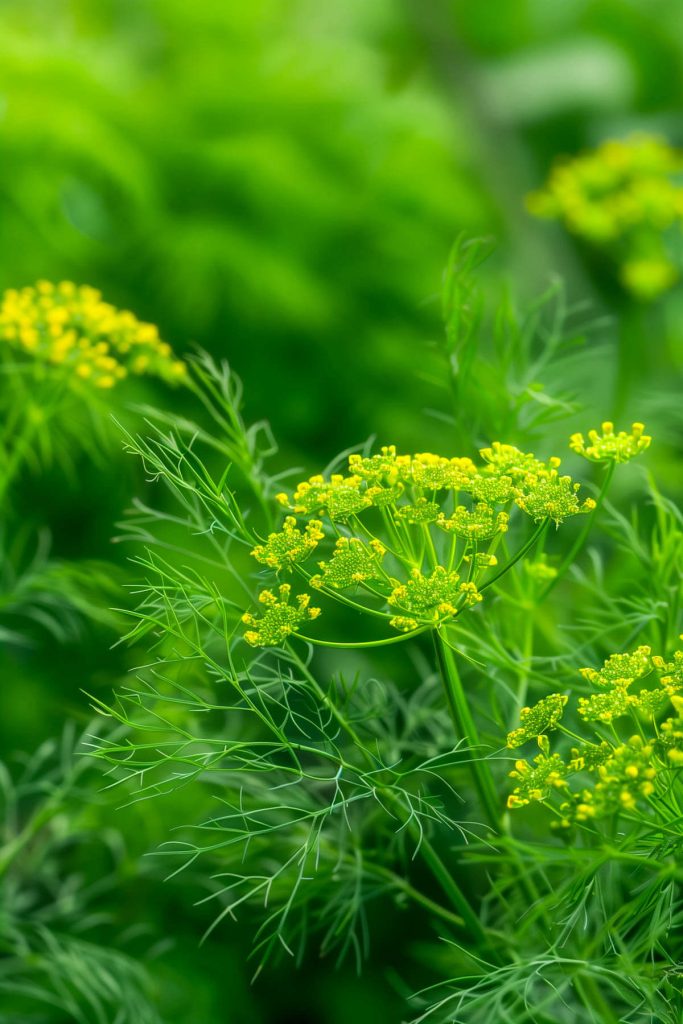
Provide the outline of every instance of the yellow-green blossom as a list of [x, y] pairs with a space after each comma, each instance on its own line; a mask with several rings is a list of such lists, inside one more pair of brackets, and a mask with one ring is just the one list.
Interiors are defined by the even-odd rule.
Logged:
[[[296, 485], [292, 494], [281, 493], [276, 500], [309, 524], [305, 527], [288, 517], [282, 530], [254, 549], [254, 556], [274, 569], [295, 568], [315, 549], [320, 552], [319, 571], [309, 582], [334, 599], [334, 592], [355, 586], [360, 588], [353, 601], [379, 617], [387, 616], [395, 628], [408, 633], [421, 626], [434, 628], [482, 600], [478, 585], [483, 574], [497, 563], [494, 549], [508, 526], [515, 504], [536, 521], [552, 519], [559, 524], [564, 517], [595, 507], [589, 498], [581, 504], [577, 496], [579, 485], [558, 474], [559, 458], [553, 456], [544, 462], [513, 446], [496, 442], [481, 450], [481, 462], [427, 452], [400, 454], [394, 446], [381, 447], [379, 454], [348, 456], [348, 472], [312, 476]], [[468, 565], [468, 579], [462, 580], [456, 567]], [[337, 542], [332, 553], [325, 547], [333, 538]]]
[[568, 773], [568, 768], [557, 754], [547, 755], [542, 752], [530, 762], [521, 759], [516, 762], [515, 767], [510, 773], [510, 777], [516, 780], [516, 785], [507, 802], [508, 808], [515, 809], [523, 807], [533, 801], [545, 800], [555, 790], [564, 790], [567, 786], [566, 777]]
[[442, 515], [440, 506], [437, 502], [429, 501], [425, 497], [421, 497], [416, 500], [414, 504], [407, 504], [400, 507], [397, 513], [398, 517], [411, 524], [424, 523], [430, 523], [435, 521]]
[[478, 541], [490, 539], [499, 533], [505, 532], [508, 528], [509, 516], [505, 511], [496, 512], [489, 504], [479, 502], [472, 510], [462, 506], [458, 506], [449, 518], [442, 513], [436, 520], [436, 525], [445, 531], [454, 533], [458, 536]]
[[588, 433], [588, 444], [581, 433], [574, 433], [570, 439], [570, 448], [592, 462], [609, 462], [624, 463], [645, 451], [650, 446], [651, 437], [644, 434], [644, 425], [640, 423], [633, 423], [629, 434], [623, 431], [615, 434], [613, 423], [607, 421], [602, 424], [602, 433], [592, 429]]
[[282, 531], [269, 534], [265, 544], [256, 546], [251, 553], [256, 560], [276, 570], [287, 568], [306, 559], [315, 549], [324, 536], [321, 522], [317, 520], [311, 520], [302, 531], [297, 528], [296, 520], [292, 515], [285, 518]]
[[594, 685], [605, 687], [627, 688], [636, 680], [648, 674], [652, 669], [651, 648], [643, 644], [632, 653], [611, 655], [603, 664], [602, 668], [598, 670], [589, 667], [580, 669], [581, 675]]
[[331, 519], [343, 521], [371, 506], [372, 502], [365, 489], [361, 487], [362, 479], [356, 475], [345, 477], [340, 474], [333, 474], [327, 482], [322, 476], [313, 476], [307, 481], [300, 483], [290, 501], [286, 494], [278, 494], [277, 499], [298, 514], [306, 514], [327, 512]]
[[659, 735], [659, 742], [668, 761], [675, 766], [680, 767], [683, 763], [683, 698], [672, 696], [671, 701], [676, 711], [676, 717], [671, 717], [662, 723]]
[[561, 718], [568, 699], [566, 695], [555, 693], [542, 698], [535, 706], [523, 708], [520, 713], [520, 727], [510, 733], [507, 738], [507, 747], [515, 748], [532, 739], [536, 739], [542, 734], [554, 729]]
[[371, 484], [381, 484], [387, 486], [393, 486], [401, 480], [405, 469], [410, 463], [410, 455], [398, 455], [394, 445], [381, 447], [379, 454], [366, 457], [356, 454], [350, 455], [348, 462], [350, 472]]
[[245, 639], [250, 645], [263, 647], [280, 645], [305, 622], [316, 618], [320, 613], [320, 608], [310, 607], [310, 596], [306, 594], [297, 594], [295, 604], [290, 604], [291, 588], [289, 584], [279, 585], [277, 597], [271, 590], [263, 590], [259, 596], [259, 601], [265, 609], [261, 616], [257, 617], [250, 613], [245, 613], [241, 621], [250, 628], [244, 634]]
[[344, 589], [382, 576], [381, 562], [386, 552], [384, 546], [376, 539], [367, 544], [355, 537], [348, 538], [342, 537], [337, 540], [332, 558], [328, 561], [319, 563], [321, 574], [311, 578], [310, 582], [313, 587], [327, 586], [337, 589]]
[[459, 574], [438, 565], [429, 576], [425, 576], [417, 569], [413, 569], [408, 580], [395, 586], [388, 599], [388, 604], [402, 613], [391, 622], [398, 628], [403, 629], [402, 621], [405, 616], [423, 623], [436, 624], [457, 614], [461, 608], [478, 603], [482, 598], [474, 584], [469, 582], [461, 582]]
[[668, 246], [666, 233], [683, 225], [683, 187], [679, 181], [683, 166], [683, 154], [658, 137], [640, 134], [621, 140], [608, 140], [594, 150], [572, 158], [557, 161], [544, 188], [527, 197], [527, 207], [533, 215], [560, 220], [568, 231], [609, 254], [616, 264], [621, 282], [637, 298], [649, 302], [673, 286], [679, 275], [673, 256], [676, 247]]
[[663, 256], [652, 258], [640, 258], [627, 260], [620, 269], [620, 280], [624, 287], [638, 298], [646, 302], [652, 301], [671, 288], [678, 280], [680, 275], [678, 269], [672, 261]]
[[414, 505], [401, 505], [396, 514], [398, 518], [410, 523], [427, 522], [434, 522], [441, 514], [441, 506], [436, 502], [428, 502], [426, 498], [418, 498]]
[[539, 584], [547, 583], [555, 579], [557, 575], [557, 569], [548, 564], [547, 557], [545, 554], [538, 558], [532, 561], [525, 562], [524, 567], [526, 573]]
[[40, 280], [35, 286], [5, 291], [0, 304], [0, 339], [27, 358], [45, 363], [72, 381], [82, 381], [97, 389], [111, 389], [128, 375], [154, 375], [170, 382], [182, 380], [186, 374], [186, 365], [174, 356], [170, 346], [160, 338], [156, 326], [138, 320], [131, 312], [118, 309], [103, 300], [100, 292], [88, 286], [78, 286], [71, 282], [52, 283]]
[[552, 469], [557, 469], [562, 461], [555, 456], [549, 460], [547, 466], [530, 453], [525, 453], [513, 446], [498, 442], [494, 442], [491, 446], [480, 450], [480, 454], [487, 465], [487, 471], [498, 475], [510, 477], [513, 482], [518, 482], [526, 477], [530, 473], [537, 473], [545, 468]]
[[652, 795], [655, 789], [654, 782], [658, 770], [652, 763], [654, 744], [644, 742], [640, 735], [635, 735], [626, 742], [615, 747], [611, 755], [597, 767], [597, 780], [592, 790], [582, 794], [584, 801], [590, 806], [589, 817], [600, 816], [622, 810], [631, 811], [635, 809], [640, 798], [645, 800]]
[[495, 505], [506, 504], [513, 500], [517, 492], [515, 485], [511, 476], [507, 475], [488, 475], [485, 470], [471, 478], [462, 486], [463, 490], [467, 491], [475, 502], [484, 502]]
[[592, 511], [596, 506], [594, 499], [588, 498], [581, 503], [577, 495], [580, 485], [572, 482], [569, 476], [559, 476], [557, 470], [553, 469], [542, 474], [530, 473], [525, 477], [515, 500], [516, 504], [537, 522], [547, 519], [553, 520], [557, 525], [569, 516]]
[[[679, 650], [674, 653], [673, 660], [667, 662], [662, 656], [652, 655], [652, 664], [660, 675], [659, 680], [660, 684], [671, 697], [683, 687], [683, 651]], [[675, 707], [679, 705], [674, 701]]]
[[[683, 651], [678, 650], [670, 661], [652, 653], [648, 646], [643, 645], [634, 651], [610, 656], [600, 669], [581, 669], [584, 679], [600, 691], [578, 699], [579, 725], [593, 732], [594, 740], [572, 749], [566, 763], [557, 751], [552, 755], [562, 781], [563, 799], [556, 809], [560, 815], [555, 827], [568, 828], [575, 824], [585, 825], [606, 816], [621, 813], [651, 814], [658, 791], [664, 792], [672, 783], [665, 775], [683, 766], [683, 698], [676, 694], [683, 685]], [[543, 784], [544, 773], [548, 771], [549, 741], [547, 735], [538, 735], [542, 754], [532, 762], [518, 761], [511, 775], [516, 783], [507, 805], [512, 808], [521, 807], [533, 799], [552, 802], [553, 788]], [[509, 735], [507, 744], [515, 746], [556, 725], [562, 710], [560, 695], [551, 695], [534, 708], [522, 710], [520, 727]], [[639, 732], [626, 741], [619, 739], [612, 722], [629, 716]], [[654, 688], [636, 690], [634, 685], [653, 673], [657, 684]], [[659, 723], [659, 717], [669, 705], [676, 713]], [[614, 740], [605, 737], [604, 725], [611, 727], [607, 732]]]
[[430, 453], [419, 453], [412, 456], [409, 471], [404, 472], [404, 477], [417, 487], [432, 491], [450, 488], [456, 490], [466, 485], [470, 477], [474, 475], [475, 467], [469, 458], [448, 458]]
[[578, 701], [578, 709], [581, 716], [586, 722], [598, 721], [610, 724], [615, 719], [628, 713], [636, 702], [636, 697], [627, 693], [625, 689], [617, 688], [608, 692], [595, 694], [588, 697], [580, 697]]

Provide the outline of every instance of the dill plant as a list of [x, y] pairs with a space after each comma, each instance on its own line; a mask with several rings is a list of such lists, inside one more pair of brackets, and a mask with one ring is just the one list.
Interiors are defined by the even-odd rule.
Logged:
[[[152, 326], [104, 302], [97, 290], [67, 282], [56, 284], [44, 281], [33, 287], [6, 291], [0, 302], [0, 366], [4, 420], [0, 445], [0, 634], [4, 699], [27, 702], [21, 686], [26, 673], [35, 672], [36, 656], [48, 637], [57, 646], [57, 666], [76, 672], [72, 651], [99, 625], [111, 636], [121, 629], [120, 618], [108, 610], [125, 579], [124, 569], [102, 560], [53, 557], [49, 522], [23, 522], [17, 497], [25, 470], [39, 474], [54, 460], [64, 474], [83, 454], [101, 463], [102, 447], [112, 440], [111, 411], [121, 411], [120, 385], [128, 375], [151, 376], [172, 384], [184, 380], [185, 368]], [[45, 738], [35, 752], [7, 756], [0, 765], [0, 1020], [5, 1024], [75, 1021], [79, 1024], [160, 1024], [158, 997], [150, 971], [136, 954], [148, 955], [153, 944], [139, 941], [121, 927], [118, 913], [107, 906], [126, 883], [125, 840], [112, 824], [89, 759], [84, 756], [100, 723], [90, 724], [82, 734], [69, 722], [59, 739]]]
[[113, 829], [97, 829], [87, 823], [84, 810], [97, 799], [92, 777], [92, 762], [84, 756], [97, 725], [91, 722], [81, 735], [69, 724], [59, 740], [46, 740], [37, 751], [17, 758], [15, 763], [0, 763], [0, 1020], [5, 1024], [70, 1020], [78, 1024], [161, 1024], [152, 977], [133, 951], [147, 952], [143, 944], [117, 930], [116, 917], [106, 907], [107, 898], [125, 882], [125, 867], [121, 862], [120, 838]]
[[[514, 816], [526, 819], [527, 857], [544, 862], [542, 870], [553, 893], [552, 913], [564, 923], [559, 945], [587, 959], [607, 999], [607, 1009], [596, 1004], [597, 1017], [622, 1021], [679, 1021], [683, 1008], [680, 978], [681, 879], [680, 700], [682, 654], [679, 648], [681, 581], [683, 577], [683, 517], [674, 503], [662, 496], [650, 482], [650, 499], [655, 518], [651, 525], [607, 507], [611, 528], [623, 552], [629, 582], [625, 592], [614, 594], [595, 626], [613, 632], [617, 618], [626, 641], [624, 649], [577, 671], [577, 654], [562, 691], [549, 692], [535, 704], [524, 708], [506, 742], [517, 758], [510, 773], [508, 805]], [[579, 583], [586, 599], [594, 582], [584, 576]], [[544, 841], [543, 829], [557, 836], [557, 841]], [[630, 574], [635, 563], [643, 567], [640, 576]]]
[[58, 458], [65, 467], [73, 464], [76, 452], [83, 451], [96, 461], [112, 432], [108, 429], [112, 403], [103, 397], [121, 386], [127, 377], [156, 377], [171, 385], [185, 380], [186, 364], [174, 356], [170, 345], [161, 338], [156, 326], [138, 320], [131, 311], [118, 309], [104, 300], [98, 289], [68, 281], [59, 282], [39, 281], [34, 285], [5, 291], [0, 302], [0, 370], [4, 384], [1, 401], [4, 423], [0, 441], [0, 497], [25, 465], [37, 469]]
[[[160, 510], [138, 502], [124, 525], [123, 536], [142, 545], [138, 606], [126, 642], [149, 647], [150, 655], [111, 705], [95, 704], [124, 728], [123, 739], [98, 741], [97, 753], [128, 800], [145, 801], [191, 786], [211, 787], [217, 808], [208, 818], [180, 825], [159, 852], [171, 860], [171, 875], [202, 865], [214, 910], [208, 932], [238, 914], [253, 930], [252, 956], [257, 974], [272, 958], [289, 957], [301, 964], [313, 947], [340, 960], [352, 954], [359, 968], [369, 949], [376, 907], [412, 907], [453, 951], [450, 965], [437, 955], [443, 977], [456, 965], [453, 993], [419, 993], [415, 1005], [426, 1007], [420, 1019], [484, 1021], [494, 993], [501, 1020], [569, 1020], [603, 999], [591, 962], [562, 954], [552, 942], [551, 886], [542, 862], [530, 867], [529, 845], [515, 837], [505, 804], [504, 737], [524, 705], [528, 688], [548, 678], [530, 654], [535, 610], [568, 570], [587, 538], [585, 527], [562, 545], [564, 521], [577, 517], [589, 526], [606, 497], [614, 465], [644, 451], [650, 443], [641, 424], [617, 433], [609, 422], [588, 437], [571, 436], [571, 449], [602, 465], [603, 483], [595, 499], [584, 498], [555, 455], [544, 460], [505, 443], [492, 443], [479, 457], [400, 453], [394, 447], [345, 453], [324, 472], [285, 489], [267, 471], [266, 452], [240, 418], [234, 374], [203, 357], [190, 370], [218, 432], [162, 414], [146, 437], [126, 434], [126, 446], [167, 493]], [[512, 1017], [504, 1007], [524, 971], [534, 972], [533, 955], [548, 960], [548, 978], [538, 976]], [[506, 674], [503, 704], [463, 684], [463, 675]], [[512, 605], [525, 619], [522, 655], [498, 624]], [[399, 644], [405, 649], [410, 683], [387, 677], [385, 657]], [[485, 864], [490, 884], [482, 888], [480, 865]]]
[[674, 286], [679, 276], [676, 240], [683, 221], [683, 190], [680, 183], [683, 166], [683, 154], [664, 139], [654, 135], [636, 134], [626, 138], [606, 140], [594, 150], [556, 161], [545, 186], [527, 197], [528, 208], [535, 216], [560, 220], [568, 231], [607, 254], [616, 266], [620, 282], [626, 290], [642, 301], [652, 301]]

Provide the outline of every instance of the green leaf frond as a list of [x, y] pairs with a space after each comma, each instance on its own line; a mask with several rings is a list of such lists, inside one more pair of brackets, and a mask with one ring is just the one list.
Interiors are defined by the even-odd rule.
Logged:
[[[93, 785], [92, 760], [82, 756], [92, 740], [93, 726], [80, 736], [71, 725], [59, 741], [47, 741], [33, 754], [14, 764], [0, 765], [0, 803], [3, 825], [0, 837], [0, 877], [2, 881], [2, 913], [0, 917], [0, 1017], [9, 1020], [73, 1021], [77, 1024], [107, 1024], [114, 1020], [127, 1024], [162, 1024], [154, 983], [147, 967], [143, 966], [103, 899], [120, 885], [121, 838], [111, 829], [95, 828], [85, 808], [101, 802]], [[98, 868], [109, 865], [105, 878], [99, 877]]]
[[0, 536], [0, 638], [7, 644], [33, 646], [36, 642], [36, 634], [47, 633], [61, 643], [72, 642], [82, 636], [87, 623], [99, 625], [113, 631], [120, 631], [123, 618], [106, 608], [118, 596], [123, 573], [102, 562], [91, 561], [75, 562], [50, 558], [51, 537], [45, 531], [35, 538], [19, 530], [10, 544], [5, 536]]

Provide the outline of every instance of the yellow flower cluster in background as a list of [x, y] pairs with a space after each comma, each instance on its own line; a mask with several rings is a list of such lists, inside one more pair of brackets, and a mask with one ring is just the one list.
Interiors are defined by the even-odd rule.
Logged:
[[552, 170], [545, 186], [527, 197], [527, 208], [536, 216], [561, 221], [569, 232], [608, 252], [617, 263], [621, 282], [632, 294], [645, 301], [654, 299], [672, 286], [678, 278], [679, 272], [666, 247], [665, 232], [683, 226], [683, 154], [658, 137], [645, 134], [635, 134], [623, 140], [607, 140], [594, 150], [575, 157], [558, 160]]
[[62, 371], [72, 379], [86, 381], [96, 388], [109, 390], [129, 374], [157, 376], [168, 382], [177, 382], [185, 377], [186, 364], [175, 358], [170, 346], [159, 337], [158, 329], [152, 324], [139, 321], [131, 312], [118, 309], [103, 300], [100, 291], [88, 286], [78, 286], [71, 282], [52, 283], [40, 280], [35, 286], [9, 290], [4, 293], [0, 307], [0, 339], [17, 352]]
[[[550, 752], [549, 731], [565, 731], [562, 720], [568, 697], [557, 693], [546, 697], [533, 707], [521, 709], [520, 726], [509, 734], [507, 744], [513, 749], [535, 739], [541, 752], [530, 760], [519, 759], [510, 775], [516, 784], [507, 801], [510, 809], [520, 808], [537, 801], [544, 802], [557, 816], [554, 826], [565, 829], [619, 813], [650, 813], [652, 799], [670, 788], [672, 772], [683, 764], [683, 675], [683, 650], [676, 651], [671, 662], [652, 654], [650, 646], [641, 646], [631, 653], [611, 655], [600, 669], [582, 668], [581, 675], [596, 691], [588, 696], [578, 697], [577, 708], [579, 723], [591, 733], [583, 745], [571, 748], [568, 756]], [[659, 718], [667, 708], [675, 713], [660, 723]], [[651, 678], [655, 686], [644, 685]], [[575, 731], [566, 731], [575, 740]]]

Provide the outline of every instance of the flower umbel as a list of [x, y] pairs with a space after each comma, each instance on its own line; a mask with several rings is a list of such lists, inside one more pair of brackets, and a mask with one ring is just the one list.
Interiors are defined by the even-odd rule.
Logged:
[[246, 612], [242, 619], [243, 623], [250, 628], [244, 633], [246, 641], [253, 646], [279, 646], [305, 622], [316, 618], [320, 613], [320, 609], [310, 606], [310, 596], [306, 594], [297, 595], [295, 604], [290, 604], [291, 588], [289, 584], [280, 584], [277, 596], [271, 590], [263, 590], [259, 596], [259, 602], [266, 608], [260, 618]]
[[324, 536], [321, 521], [313, 520], [307, 523], [303, 532], [297, 528], [295, 518], [289, 515], [284, 522], [282, 532], [269, 534], [265, 544], [256, 546], [251, 553], [258, 561], [274, 569], [290, 568], [295, 563], [305, 560], [315, 549]]
[[523, 708], [520, 713], [521, 726], [509, 734], [507, 740], [507, 747], [514, 748], [555, 728], [562, 716], [568, 697], [561, 694], [551, 694], [541, 700], [535, 706]]
[[580, 485], [572, 482], [571, 477], [558, 475], [554, 469], [542, 474], [528, 474], [515, 500], [517, 505], [537, 522], [547, 519], [553, 520], [557, 526], [566, 518], [579, 513], [591, 512], [596, 506], [596, 502], [591, 498], [586, 498], [581, 504], [577, 495]]
[[381, 563], [386, 551], [379, 541], [374, 540], [367, 544], [354, 537], [349, 538], [343, 537], [337, 540], [333, 554], [329, 562], [319, 562], [321, 574], [311, 578], [310, 582], [313, 587], [327, 586], [337, 589], [347, 588], [381, 577]]
[[667, 244], [667, 233], [683, 225], [683, 188], [679, 182], [683, 167], [683, 154], [669, 145], [665, 140], [652, 135], [636, 134], [622, 140], [607, 140], [594, 150], [570, 159], [561, 159], [554, 166], [544, 187], [528, 196], [527, 205], [530, 212], [538, 217], [561, 220], [570, 233], [609, 253], [617, 264], [619, 281], [634, 295], [644, 301], [652, 301], [674, 285], [680, 275], [673, 255], [675, 246]]
[[629, 434], [622, 430], [615, 434], [613, 423], [607, 421], [602, 424], [602, 433], [592, 429], [588, 433], [588, 444], [581, 433], [574, 433], [570, 439], [570, 448], [588, 460], [596, 463], [605, 462], [624, 463], [642, 453], [650, 446], [651, 437], [644, 434], [644, 425], [640, 423], [633, 423]]
[[[581, 670], [581, 676], [600, 691], [578, 699], [579, 720], [594, 734], [582, 747], [572, 747], [566, 760], [557, 751], [552, 756], [562, 779], [563, 802], [553, 808], [559, 813], [559, 827], [567, 828], [575, 824], [584, 825], [609, 815], [623, 813], [647, 815], [653, 811], [651, 801], [659, 787], [664, 793], [671, 784], [670, 773], [683, 763], [683, 699], [675, 694], [683, 684], [683, 651], [676, 651], [671, 662], [652, 654], [649, 646], [642, 646], [630, 653], [619, 653], [608, 658], [600, 669], [586, 668]], [[508, 801], [509, 808], [520, 808], [534, 799], [552, 803], [552, 789], [548, 786], [531, 784], [546, 767], [544, 759], [549, 753], [547, 736], [539, 734], [538, 741], [543, 753], [532, 762], [518, 761], [511, 775], [516, 784]], [[560, 719], [567, 699], [555, 694], [545, 698], [534, 708], [521, 711], [521, 726], [508, 736], [508, 746], [515, 747], [533, 739], [537, 733], [552, 728], [564, 731]], [[631, 718], [628, 739], [622, 740], [613, 723], [624, 718]], [[658, 718], [669, 704], [676, 713], [660, 723]], [[647, 689], [641, 682], [654, 675], [656, 684]], [[642, 686], [639, 690], [632, 689], [636, 683]]]
[[[442, 626], [466, 609], [479, 605], [489, 572], [500, 563], [496, 550], [511, 527], [515, 535], [527, 515], [539, 526], [516, 556], [507, 559], [513, 566], [541, 534], [543, 523], [553, 521], [558, 525], [567, 517], [594, 509], [595, 501], [578, 497], [579, 485], [557, 471], [561, 460], [554, 456], [544, 461], [511, 445], [496, 442], [481, 451], [481, 462], [431, 453], [399, 454], [394, 446], [384, 446], [377, 455], [349, 455], [347, 473], [319, 474], [299, 483], [291, 494], [281, 493], [276, 500], [289, 511], [281, 529], [251, 551], [256, 560], [277, 572], [294, 571], [305, 577], [307, 584], [329, 597], [378, 617], [402, 633]], [[320, 555], [317, 573], [311, 575], [303, 564], [314, 550]], [[495, 577], [496, 582], [508, 569], [504, 564]]]
[[186, 374], [186, 364], [175, 358], [169, 345], [161, 339], [156, 326], [138, 320], [131, 312], [118, 309], [104, 301], [99, 291], [88, 286], [78, 286], [69, 281], [56, 284], [41, 280], [35, 286], [5, 291], [0, 306], [0, 339], [31, 359], [48, 364], [72, 379], [85, 381], [98, 389], [110, 389], [128, 375], [154, 375], [171, 382], [182, 380]]
[[474, 583], [461, 582], [458, 572], [448, 570], [442, 566], [437, 566], [429, 576], [424, 576], [419, 569], [413, 569], [409, 578], [405, 583], [395, 586], [388, 598], [388, 605], [399, 610], [412, 620], [425, 623], [434, 624], [457, 615], [461, 608], [479, 603], [482, 599]]

